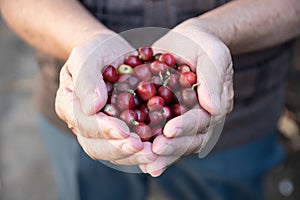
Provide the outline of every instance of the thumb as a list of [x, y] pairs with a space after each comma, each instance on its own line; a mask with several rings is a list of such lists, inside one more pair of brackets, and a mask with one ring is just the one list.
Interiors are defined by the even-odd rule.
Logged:
[[[102, 81], [102, 76], [101, 71], [102, 67], [96, 67], [99, 66], [99, 59], [90, 58], [84, 60], [80, 67], [76, 68], [76, 64], [71, 62], [75, 61], [71, 59], [67, 61], [67, 67], [72, 68], [68, 70], [72, 71], [72, 76], [74, 87], [74, 91], [77, 97], [79, 98], [83, 112], [88, 115], [96, 114], [105, 104], [107, 100], [107, 95], [106, 86], [103, 80]], [[78, 67], [78, 62], [77, 65]]]
[[85, 81], [81, 81], [78, 83], [77, 90], [75, 90], [80, 100], [83, 112], [87, 115], [91, 115], [95, 114], [101, 110], [105, 105], [108, 97], [107, 92], [106, 86], [100, 75], [99, 76], [90, 74], [86, 74], [86, 77], [80, 77], [86, 80]]
[[[92, 40], [85, 45], [74, 48], [67, 62], [70, 71], [72, 75], [74, 85], [74, 89], [75, 93], [78, 97], [81, 103], [82, 109], [85, 114], [90, 115], [97, 113], [105, 104], [107, 100], [107, 93], [106, 86], [102, 78], [102, 69], [107, 65], [115, 62], [118, 63], [128, 52], [132, 52], [134, 49], [123, 39], [119, 35], [114, 35], [110, 37], [98, 38]], [[116, 47], [112, 51], [111, 47]]]
[[193, 108], [187, 112], [182, 115], [176, 117], [167, 122], [167, 123], [164, 128], [164, 135], [169, 138], [185, 136], [192, 136], [202, 132], [207, 128], [210, 122], [211, 117], [210, 116], [206, 111], [200, 108]]
[[198, 57], [197, 64], [197, 70], [198, 84], [199, 84], [197, 88], [198, 93], [198, 97], [200, 105], [211, 114], [213, 115], [217, 115], [221, 114], [226, 113], [223, 98], [221, 98], [223, 91], [223, 75], [220, 69], [215, 65], [214, 64], [206, 54], [202, 54], [202, 55]]

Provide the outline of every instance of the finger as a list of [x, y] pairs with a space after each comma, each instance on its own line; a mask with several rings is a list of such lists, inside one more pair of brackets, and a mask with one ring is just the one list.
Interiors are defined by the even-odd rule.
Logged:
[[223, 86], [224, 93], [222, 102], [226, 102], [226, 109], [227, 113], [230, 113], [232, 111], [233, 107], [234, 97], [233, 80], [233, 78], [234, 70], [233, 72], [232, 62], [231, 65], [228, 69], [227, 67], [225, 78], [224, 87]]
[[[157, 177], [161, 175], [166, 169], [167, 168], [162, 168], [164, 169], [155, 170], [157, 171], [152, 171], [150, 175], [153, 177]], [[143, 173], [146, 173], [144, 174], [148, 173], [146, 169], [147, 167], [147, 165], [145, 164], [140, 164], [139, 167]]]
[[153, 142], [153, 146], [152, 148], [153, 152], [159, 155], [168, 156], [180, 156], [189, 154], [195, 152], [197, 152], [200, 148], [206, 136], [205, 134], [196, 134], [198, 135], [182, 137], [177, 137], [170, 139], [163, 136], [160, 136], [156, 138]]
[[99, 113], [93, 116], [87, 116], [83, 115], [77, 116], [76, 121], [76, 126], [79, 131], [80, 131], [81, 135], [89, 138], [116, 139], [123, 139], [129, 137], [130, 133], [129, 127], [127, 126], [125, 122], [119, 119], [113, 117], [107, 116], [103, 113]]
[[[73, 76], [74, 83], [75, 93], [79, 98], [82, 106], [82, 108], [85, 114], [90, 115], [97, 113], [105, 104], [107, 100], [107, 93], [106, 86], [102, 78], [102, 74], [100, 70], [99, 70], [97, 66], [102, 64], [100, 62], [98, 65], [97, 60], [92, 60], [95, 58], [90, 58], [83, 64], [86, 66], [81, 67], [81, 71], [80, 72], [79, 71], [77, 76]], [[66, 66], [70, 66], [69, 62]]]
[[[199, 85], [197, 88], [200, 105], [213, 115], [226, 114], [227, 103], [227, 99], [224, 98], [224, 93], [228, 87], [224, 88], [229, 85], [224, 82], [232, 84], [232, 74], [233, 76], [231, 56], [229, 52], [225, 46], [219, 42], [214, 42], [214, 46], [210, 48], [206, 49], [206, 51], [198, 54], [197, 63], [197, 68], [196, 72]], [[233, 94], [228, 93], [227, 98], [233, 97]], [[228, 90], [229, 93], [233, 90]], [[232, 87], [229, 88], [232, 89]]]
[[64, 65], [61, 70], [60, 75], [60, 84], [56, 94], [55, 103], [55, 110], [58, 116], [63, 120], [67, 122], [69, 127], [73, 127], [75, 126], [74, 121], [74, 116], [73, 107], [74, 103], [79, 103], [77, 98], [74, 94], [74, 89], [71, 75], [68, 71], [66, 67], [66, 65]]
[[168, 167], [163, 168], [158, 170], [157, 170], [149, 172], [149, 174], [153, 177], [157, 177], [161, 175], [166, 169]]
[[87, 138], [80, 135], [77, 136], [78, 141], [84, 150], [91, 158], [101, 160], [116, 160], [125, 158], [139, 151], [143, 148], [143, 144], [139, 137], [135, 135], [129, 137], [125, 139], [116, 139], [112, 140], [102, 139], [97, 139]]
[[146, 168], [146, 164], [140, 164], [139, 167], [143, 173], [147, 173]]
[[222, 90], [223, 84], [223, 80], [222, 76], [215, 65], [213, 64], [207, 55], [203, 54], [201, 55], [203, 56], [199, 56], [198, 62], [197, 75], [197, 81], [199, 84], [197, 88], [198, 94], [198, 98], [201, 106], [205, 109], [210, 113], [214, 115], [220, 114], [222, 109], [221, 100]]
[[206, 129], [209, 124], [210, 120], [210, 116], [204, 109], [198, 108], [194, 108], [183, 114], [172, 119], [173, 120], [168, 121], [163, 130], [165, 136], [170, 138], [184, 136], [190, 136], [194, 135], [199, 132], [201, 132]]
[[[218, 119], [213, 119], [211, 120], [215, 122], [209, 126], [207, 132], [205, 133], [206, 137], [204, 138], [201, 146], [198, 152], [199, 152], [199, 157], [202, 158], [206, 156], [213, 148], [216, 144], [220, 136], [223, 129], [224, 124], [225, 120], [225, 117]], [[215, 118], [214, 116], [213, 118]]]
[[73, 107], [74, 104], [79, 104], [79, 101], [77, 97], [71, 92], [68, 89], [64, 88], [59, 88], [56, 95], [55, 104], [55, 110], [60, 119], [61, 119], [66, 122], [69, 128], [73, 128], [76, 126], [75, 119], [75, 115]]
[[78, 98], [71, 89], [61, 84], [60, 88], [58, 89], [56, 98], [55, 107], [57, 113], [59, 117], [65, 121], [75, 134], [79, 133], [85, 137], [96, 138], [100, 138], [119, 139], [128, 137], [130, 133], [128, 126], [121, 120], [111, 117], [105, 115], [105, 114], [101, 113], [91, 116], [86, 116], [83, 112]]
[[[94, 138], [118, 139], [122, 139], [126, 138], [130, 135], [130, 131], [129, 128], [124, 121], [120, 120], [120, 119], [108, 116], [102, 113], [95, 114], [97, 115], [86, 117], [81, 117], [86, 120], [84, 120], [80, 121], [78, 126], [83, 128], [82, 129], [83, 135], [87, 137]], [[89, 131], [84, 131], [87, 130]]]
[[156, 160], [149, 164], [144, 165], [140, 165], [140, 169], [145, 173], [149, 173], [151, 176], [156, 177], [162, 174], [167, 168], [169, 166], [177, 160], [180, 158], [177, 156], [158, 156]]
[[[132, 51], [133, 49], [126, 41], [116, 34], [112, 36], [104, 36], [90, 41], [85, 45], [75, 48], [72, 52], [67, 62], [68, 68], [73, 77], [74, 82], [75, 86], [75, 94], [79, 97], [83, 110], [85, 114], [90, 115], [97, 113], [105, 104], [107, 100], [107, 96], [105, 84], [102, 78], [102, 71], [105, 66], [112, 63], [117, 60], [124, 56], [128, 51]], [[111, 47], [115, 47], [112, 49]]]
[[144, 145], [142, 150], [128, 157], [122, 159], [116, 160], [113, 161], [114, 164], [127, 165], [133, 165], [146, 164], [154, 161], [157, 157], [152, 151], [151, 147], [151, 143], [147, 142], [144, 142]]

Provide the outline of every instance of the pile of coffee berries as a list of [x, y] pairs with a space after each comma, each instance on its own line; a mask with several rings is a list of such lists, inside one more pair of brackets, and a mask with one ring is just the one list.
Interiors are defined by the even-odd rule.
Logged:
[[142, 47], [138, 49], [138, 55], [132, 55], [128, 56], [124, 59], [123, 63], [116, 67], [111, 65], [106, 66], [102, 73], [106, 86], [108, 94], [108, 101], [101, 111], [107, 115], [121, 119], [130, 127], [130, 130], [138, 134], [143, 141], [151, 141], [159, 135], [163, 134], [163, 128], [167, 121], [184, 113], [198, 104], [196, 85], [197, 78], [195, 73], [188, 64], [179, 64], [175, 57], [171, 53], [154, 54], [152, 47]]

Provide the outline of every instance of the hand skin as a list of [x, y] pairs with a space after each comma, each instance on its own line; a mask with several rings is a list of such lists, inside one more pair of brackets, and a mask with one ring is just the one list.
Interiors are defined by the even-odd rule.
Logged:
[[95, 18], [76, 0], [66, 0], [62, 1], [58, 0], [18, 0], [14, 1], [6, 0], [0, 0], [0, 6], [2, 17], [6, 22], [17, 34], [34, 47], [58, 58], [65, 60], [68, 58], [73, 48], [93, 37], [100, 34], [112, 34], [113, 32], [109, 30]]
[[233, 55], [259, 50], [279, 44], [296, 37], [300, 34], [300, 0], [237, 0], [228, 3], [202, 15], [196, 18], [191, 20], [191, 22], [187, 21], [187, 23], [195, 23], [195, 26], [208, 32], [214, 35], [222, 41], [230, 50]]
[[[288, 40], [299, 35], [300, 30], [299, 13], [300, 2], [297, 0], [273, 0], [271, 4], [269, 0], [238, 0], [233, 1], [196, 18], [190, 19], [176, 27], [174, 30], [189, 37], [195, 37], [198, 33], [197, 29], [202, 33], [214, 36], [228, 46], [232, 54], [237, 54], [254, 51], [272, 46]], [[6, 0], [0, 0], [0, 6], [3, 17], [10, 26], [15, 31], [30, 44], [58, 58], [67, 59], [73, 48], [79, 46], [89, 39], [101, 34], [108, 35], [113, 33], [108, 30], [98, 21], [89, 14], [77, 1], [73, 0], [60, 1], [56, 0], [20, 0], [16, 1]], [[76, 113], [88, 113], [91, 108], [82, 110], [79, 98], [74, 93], [74, 83], [68, 83], [70, 75], [66, 77], [63, 93], [66, 99], [66, 105], [70, 106], [74, 104], [77, 109]], [[158, 168], [154, 166], [155, 171], [150, 172], [151, 175], [157, 176], [163, 172], [172, 161], [162, 163]], [[218, 113], [220, 106], [208, 103], [206, 109], [211, 113]], [[70, 121], [75, 121], [70, 113]], [[65, 74], [69, 73], [69, 69], [65, 69]], [[114, 137], [121, 137], [115, 133]], [[150, 171], [144, 168], [145, 173]], [[153, 150], [160, 154], [159, 150]], [[100, 113], [97, 117], [101, 117]], [[230, 105], [225, 107], [230, 108]]]
[[[220, 133], [214, 132], [214, 127], [219, 123], [223, 123], [226, 113], [231, 111], [233, 104], [233, 92], [232, 79], [233, 73], [231, 57], [229, 50], [219, 39], [210, 34], [194, 28], [194, 26], [181, 28], [179, 25], [153, 44], [153, 48], [159, 51], [167, 51], [178, 57], [177, 60], [183, 57], [197, 74], [197, 89], [200, 106], [191, 110], [184, 114], [169, 121], [165, 126], [163, 131], [163, 135], [154, 140], [152, 149], [158, 156], [154, 162], [144, 165], [140, 165], [141, 170], [155, 176], [160, 175], [166, 168], [177, 160], [182, 156], [198, 152], [202, 155], [208, 153], [210, 149], [214, 146]], [[195, 33], [192, 37], [183, 32], [183, 30]]]
[[[77, 137], [80, 144], [88, 155], [94, 159], [110, 160], [112, 162], [117, 159], [119, 163], [130, 165], [146, 163], [152, 160], [156, 157], [151, 150], [150, 146], [141, 142], [137, 135], [129, 132], [128, 127], [120, 120], [105, 116], [103, 113], [97, 113], [105, 103], [107, 99], [106, 90], [103, 80], [100, 80], [102, 67], [112, 59], [119, 56], [133, 49], [127, 43], [116, 36], [114, 32], [108, 29], [96, 19], [76, 0], [18, 0], [14, 1], [6, 0], [0, 0], [1, 14], [9, 26], [26, 41], [34, 47], [60, 59], [67, 60], [60, 73], [60, 84], [56, 98], [56, 112], [69, 126]], [[107, 43], [107, 39], [112, 37], [116, 38]], [[112, 50], [112, 46], [119, 47]], [[106, 50], [111, 48], [111, 52]], [[121, 42], [116, 45], [115, 42]]]
[[[181, 156], [193, 153], [199, 153], [208, 140], [211, 136], [214, 125], [227, 113], [231, 111], [233, 105], [232, 70], [231, 56], [263, 49], [279, 44], [300, 35], [300, 1], [296, 0], [273, 0], [272, 2], [268, 0], [239, 0], [233, 1], [206, 13], [198, 17], [190, 19], [177, 26], [168, 34], [153, 45], [166, 51], [170, 51], [186, 58], [190, 61], [192, 65], [197, 66], [198, 85], [199, 103], [215, 120], [207, 124], [207, 116], [201, 110], [193, 111], [199, 113], [198, 131], [192, 128], [197, 123], [192, 115], [187, 114], [182, 116], [182, 118], [187, 118], [179, 129], [173, 128], [181, 122], [175, 122], [176, 118], [167, 123], [164, 129], [164, 135], [154, 141], [152, 149], [158, 156], [152, 163], [144, 165], [139, 165], [142, 171], [155, 177], [160, 175], [166, 170], [168, 166], [177, 161]], [[184, 43], [189, 40], [184, 41], [177, 38], [176, 33], [194, 41], [206, 53], [199, 52], [190, 44], [184, 47], [180, 42]], [[206, 130], [204, 126], [210, 124]]]
[[[107, 116], [103, 113], [99, 112], [105, 104], [107, 100], [107, 94], [106, 87], [101, 74], [104, 66], [110, 64], [114, 61], [118, 63], [115, 59], [121, 55], [126, 55], [126, 53], [134, 51], [132, 47], [122, 38], [116, 35], [107, 37], [107, 36], [100, 35], [74, 48], [69, 58], [63, 67], [60, 73], [60, 83], [56, 98], [56, 112], [60, 118], [67, 122], [69, 126], [75, 134], [80, 144], [84, 150], [91, 158], [101, 160], [107, 160], [115, 163], [127, 165], [132, 165], [151, 162], [157, 157], [151, 150], [150, 146], [142, 142], [140, 138], [134, 133], [130, 133], [128, 126], [124, 122], [119, 119]], [[112, 46], [117, 47], [107, 51]]]

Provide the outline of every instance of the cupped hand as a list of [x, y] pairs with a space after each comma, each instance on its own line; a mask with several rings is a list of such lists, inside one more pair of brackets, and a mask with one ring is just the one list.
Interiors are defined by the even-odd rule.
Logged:
[[198, 152], [205, 141], [207, 131], [210, 120], [210, 116], [204, 109], [200, 108], [193, 108], [187, 112], [169, 121], [165, 126], [163, 130], [164, 134], [157, 137], [153, 142], [152, 147], [152, 151], [158, 156], [153, 162], [146, 164], [141, 164], [140, 167], [143, 172], [151, 174], [153, 176], [159, 176], [170, 165], [176, 161], [182, 156]]
[[101, 160], [107, 160], [117, 164], [132, 165], [151, 162], [156, 157], [149, 147], [149, 145], [144, 145], [141, 140], [135, 133], [131, 133], [127, 125], [122, 121], [116, 118], [110, 117], [100, 112], [101, 108], [106, 104], [107, 98], [107, 90], [101, 74], [104, 67], [109, 64], [116, 64], [123, 59], [125, 55], [135, 50], [121, 37], [112, 33], [99, 35], [74, 48], [70, 56], [65, 64], [62, 68], [60, 74], [60, 82], [56, 97], [55, 109], [59, 117], [65, 121], [77, 137], [78, 141], [84, 150], [91, 158]]
[[200, 106], [184, 114], [169, 121], [165, 126], [163, 135], [155, 139], [152, 146], [152, 151], [158, 155], [155, 161], [144, 165], [140, 165], [141, 170], [154, 176], [158, 176], [170, 165], [179, 159], [181, 156], [193, 153], [199, 153], [199, 157], [204, 157], [209, 153], [216, 143], [221, 133], [226, 114], [232, 110], [233, 104], [233, 86], [232, 81], [233, 73], [231, 56], [229, 50], [223, 42], [198, 26], [196, 19], [191, 19], [174, 28], [168, 33], [153, 44], [153, 48], [162, 52], [166, 51], [178, 56], [178, 59], [182, 58], [191, 65], [196, 72], [197, 76], [197, 89], [199, 102]]

